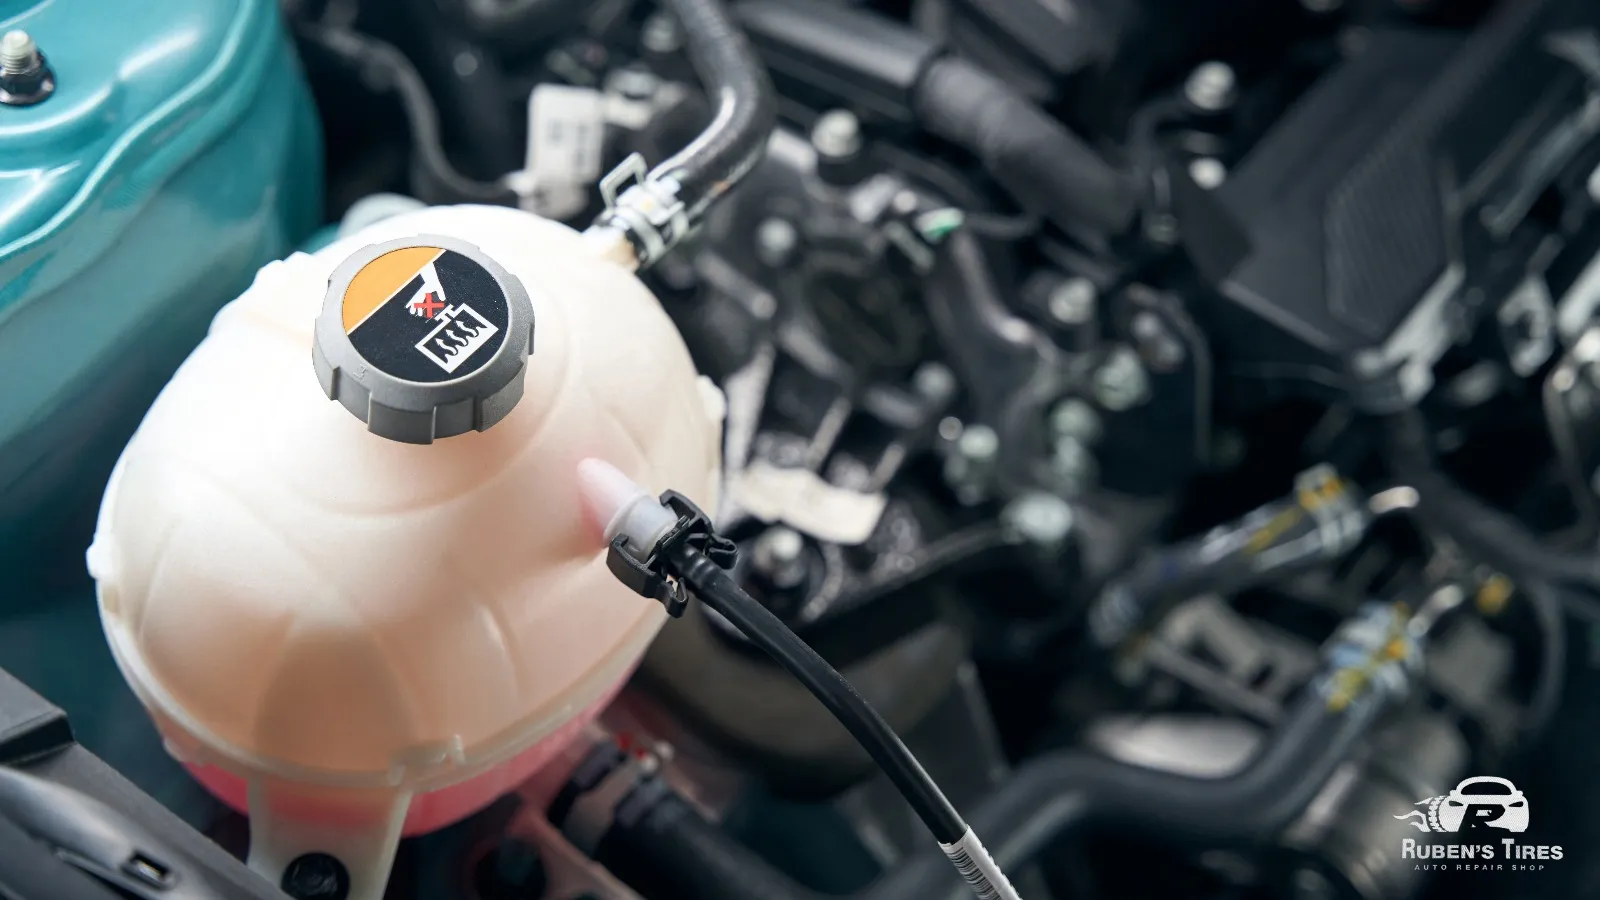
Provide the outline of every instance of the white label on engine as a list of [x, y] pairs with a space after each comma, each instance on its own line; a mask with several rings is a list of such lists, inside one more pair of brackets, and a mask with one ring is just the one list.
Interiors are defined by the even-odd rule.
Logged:
[[527, 169], [536, 190], [558, 190], [564, 187], [592, 185], [601, 175], [605, 118], [604, 94], [591, 88], [545, 84], [535, 88], [530, 97]]
[[730, 500], [763, 522], [782, 522], [797, 530], [822, 540], [847, 546], [861, 545], [870, 538], [886, 508], [887, 498], [882, 494], [866, 494], [833, 485], [808, 470], [777, 467], [757, 461], [738, 473], [729, 481]]

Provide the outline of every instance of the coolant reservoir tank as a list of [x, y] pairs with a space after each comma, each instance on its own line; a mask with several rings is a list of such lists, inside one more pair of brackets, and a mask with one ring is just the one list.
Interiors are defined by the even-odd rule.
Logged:
[[[587, 456], [606, 459], [655, 492], [670, 487], [713, 509], [719, 465], [720, 394], [696, 373], [682, 341], [655, 299], [630, 272], [597, 257], [576, 231], [520, 211], [447, 206], [388, 219], [312, 255], [297, 255], [262, 269], [251, 288], [218, 315], [205, 339], [168, 384], [125, 450], [106, 491], [89, 560], [112, 653], [177, 757], [221, 798], [249, 812], [252, 866], [278, 883], [307, 875], [349, 879], [352, 900], [380, 898], [399, 835], [439, 828], [475, 811], [532, 773], [600, 710], [629, 674], [664, 620], [661, 606], [630, 593], [610, 575], [582, 512], [572, 474]], [[520, 401], [500, 388], [458, 428], [426, 445], [387, 439], [325, 392], [328, 365], [313, 365], [314, 332], [332, 281], [349, 280], [351, 259], [372, 260], [409, 243], [435, 248], [388, 259], [385, 277], [402, 289], [450, 247], [524, 293], [536, 325], [521, 376]], [[417, 327], [455, 299], [422, 292]], [[478, 309], [501, 328], [524, 335], [507, 316]]]

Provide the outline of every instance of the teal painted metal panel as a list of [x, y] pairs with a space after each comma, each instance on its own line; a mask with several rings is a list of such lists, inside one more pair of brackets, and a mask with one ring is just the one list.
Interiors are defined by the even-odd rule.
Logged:
[[41, 533], [97, 497], [111, 463], [159, 388], [200, 338], [217, 308], [247, 287], [259, 266], [286, 254], [317, 225], [321, 215], [321, 135], [309, 92], [272, 0], [53, 0], [36, 2], [0, 1], [0, 31], [21, 28], [34, 37], [56, 74], [58, 89], [50, 99], [31, 107], [0, 108], [0, 534]]

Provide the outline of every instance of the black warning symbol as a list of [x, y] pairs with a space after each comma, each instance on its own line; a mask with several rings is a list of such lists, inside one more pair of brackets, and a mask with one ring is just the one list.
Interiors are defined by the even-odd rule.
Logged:
[[409, 382], [438, 383], [472, 374], [492, 360], [505, 338], [510, 313], [504, 288], [481, 264], [463, 254], [440, 248], [410, 247], [388, 253], [367, 264], [353, 279], [344, 297], [345, 324], [351, 344], [367, 363], [393, 377]]

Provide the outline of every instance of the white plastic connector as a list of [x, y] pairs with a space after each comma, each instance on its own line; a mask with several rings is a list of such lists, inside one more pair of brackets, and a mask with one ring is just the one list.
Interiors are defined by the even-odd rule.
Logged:
[[648, 554], [678, 521], [677, 515], [622, 472], [607, 462], [593, 458], [583, 460], [578, 466], [579, 492], [591, 520], [603, 524], [604, 539], [608, 545], [619, 534], [626, 536], [631, 544], [643, 554]]

